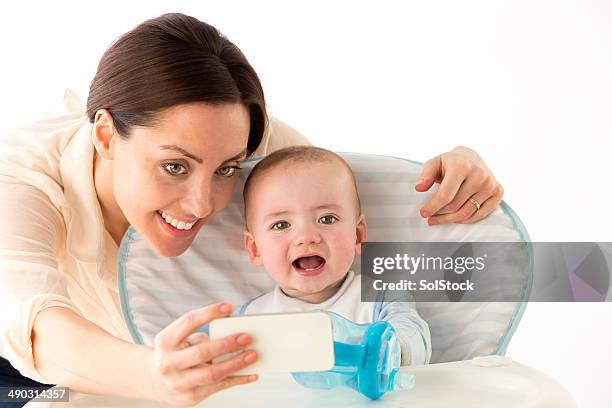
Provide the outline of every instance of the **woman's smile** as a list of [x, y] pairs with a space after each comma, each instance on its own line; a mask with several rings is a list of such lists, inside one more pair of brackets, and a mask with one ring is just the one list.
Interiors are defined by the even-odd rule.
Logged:
[[[178, 221], [170, 216], [166, 214], [166, 218], [163, 217], [164, 212], [161, 210], [156, 211], [156, 217], [159, 221], [161, 227], [163, 231], [170, 234], [174, 237], [189, 237], [196, 232], [199, 228], [193, 228], [198, 226], [203, 219], [199, 219], [194, 222], [187, 224], [182, 221]], [[172, 222], [168, 222], [169, 219]], [[185, 228], [188, 226], [190, 228]]]
[[174, 227], [179, 230], [190, 230], [194, 224], [199, 220], [197, 219], [191, 222], [185, 221], [180, 220], [173, 217], [167, 213], [163, 210], [158, 210], [158, 212], [166, 222]]

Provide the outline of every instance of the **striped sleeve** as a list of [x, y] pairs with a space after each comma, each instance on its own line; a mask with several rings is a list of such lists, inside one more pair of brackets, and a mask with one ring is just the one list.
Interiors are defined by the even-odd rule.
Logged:
[[420, 365], [429, 363], [431, 356], [431, 337], [429, 327], [427, 323], [417, 312], [414, 302], [404, 299], [394, 298], [389, 292], [385, 292], [382, 299], [375, 309], [379, 311], [377, 316], [375, 316], [375, 321], [387, 321], [397, 332], [402, 354], [401, 365]]

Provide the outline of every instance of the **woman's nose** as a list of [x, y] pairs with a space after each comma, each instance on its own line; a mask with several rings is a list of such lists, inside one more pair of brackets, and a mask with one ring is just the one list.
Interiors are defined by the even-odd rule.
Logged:
[[183, 205], [185, 210], [195, 217], [200, 218], [205, 218], [214, 212], [214, 197], [209, 184], [205, 186], [200, 185], [196, 188], [193, 188], [185, 198], [183, 201]]

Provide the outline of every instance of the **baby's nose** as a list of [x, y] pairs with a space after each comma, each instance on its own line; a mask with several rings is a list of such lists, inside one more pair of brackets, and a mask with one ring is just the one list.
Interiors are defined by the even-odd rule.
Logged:
[[300, 230], [296, 236], [295, 243], [296, 245], [300, 245], [317, 244], [321, 242], [321, 237], [317, 230], [313, 228], [305, 228]]

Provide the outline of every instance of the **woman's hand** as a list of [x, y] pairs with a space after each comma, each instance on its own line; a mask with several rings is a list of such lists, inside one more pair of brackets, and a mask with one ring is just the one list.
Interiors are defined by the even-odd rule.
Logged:
[[[214, 319], [227, 316], [231, 313], [231, 304], [214, 304], [185, 314], [158, 333], [155, 338], [154, 347], [149, 363], [151, 377], [150, 382], [154, 399], [171, 405], [184, 406], [194, 405], [216, 392], [237, 385], [250, 383], [257, 379], [256, 375], [244, 376], [232, 376], [231, 374], [253, 363], [258, 358], [254, 351], [242, 351], [253, 340], [246, 334], [240, 333], [211, 341], [205, 333], [194, 331]], [[220, 363], [212, 364], [211, 359], [233, 352], [240, 353]]]
[[473, 223], [486, 217], [494, 210], [501, 201], [504, 191], [482, 159], [471, 149], [464, 147], [457, 147], [449, 152], [437, 156], [425, 163], [421, 175], [420, 181], [416, 184], [415, 189], [420, 192], [427, 191], [436, 182], [441, 184], [434, 196], [420, 209], [421, 216], [428, 219], [429, 225], [452, 223]]

